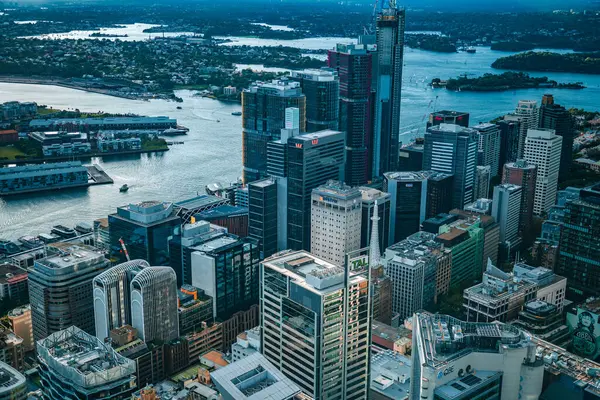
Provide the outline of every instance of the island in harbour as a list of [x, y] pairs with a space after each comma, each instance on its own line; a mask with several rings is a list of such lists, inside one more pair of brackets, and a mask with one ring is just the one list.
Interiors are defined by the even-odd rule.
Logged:
[[98, 32], [94, 32], [90, 34], [89, 37], [104, 38], [125, 38], [129, 36], [126, 34], [111, 34]]
[[552, 52], [541, 52], [529, 51], [497, 59], [492, 65], [493, 68], [526, 71], [557, 72], [566, 72], [590, 74], [600, 74], [600, 52], [588, 53], [569, 53], [563, 54]]
[[462, 76], [445, 81], [441, 81], [438, 77], [432, 80], [432, 87], [446, 87], [446, 89], [456, 91], [480, 91], [484, 92], [493, 91], [500, 91], [520, 89], [539, 88], [553, 88], [576, 89], [581, 89], [585, 88], [582, 83], [578, 82], [574, 83], [559, 83], [546, 77], [534, 77], [522, 72], [506, 72], [502, 74], [485, 74], [480, 77], [470, 78], [467, 76]]

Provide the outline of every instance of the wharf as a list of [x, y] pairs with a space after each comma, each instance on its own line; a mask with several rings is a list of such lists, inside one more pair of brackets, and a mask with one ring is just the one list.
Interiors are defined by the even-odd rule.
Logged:
[[31, 189], [0, 193], [0, 197], [7, 196], [14, 196], [47, 191], [51, 191], [64, 190], [78, 188], [86, 188], [93, 185], [113, 184], [114, 182], [112, 178], [98, 165], [94, 164], [95, 165], [85, 166], [88, 172], [88, 182], [79, 184], [48, 187], [40, 187]]
[[90, 166], [86, 166], [91, 181], [87, 184], [92, 185], [110, 184], [114, 183], [113, 179], [100, 167], [95, 164]]

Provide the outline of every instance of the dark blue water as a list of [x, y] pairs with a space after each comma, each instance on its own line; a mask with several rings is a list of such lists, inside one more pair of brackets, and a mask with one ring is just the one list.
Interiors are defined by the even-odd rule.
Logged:
[[[154, 199], [175, 201], [194, 196], [197, 192], [204, 193], [205, 184], [217, 181], [224, 183], [236, 180], [241, 170], [241, 118], [230, 115], [232, 111], [240, 111], [240, 106], [194, 97], [191, 92], [183, 91], [178, 93], [184, 100], [182, 111], [175, 108], [180, 104], [159, 100], [147, 102], [123, 99], [62, 88], [45, 86], [0, 83], [0, 101], [33, 101], [59, 108], [78, 108], [85, 111], [128, 112], [146, 115], [166, 115], [178, 119], [179, 123], [190, 128], [190, 134], [182, 139], [186, 144], [173, 146], [169, 152], [162, 154], [120, 157], [94, 160], [102, 166], [114, 180], [115, 184], [61, 192], [50, 192], [22, 197], [0, 199], [0, 236], [14, 239], [22, 235], [48, 232], [51, 226], [59, 223], [71, 226], [80, 221], [89, 221], [115, 211], [116, 207], [131, 202]], [[402, 106], [402, 141], [406, 142], [416, 135], [423, 135], [426, 115], [435, 109], [454, 109], [471, 113], [473, 123], [489, 120], [513, 110], [519, 99], [540, 99], [547, 90], [523, 90], [495, 93], [450, 92], [443, 89], [432, 90], [428, 84], [434, 76], [445, 79], [464, 73], [481, 74], [494, 71], [489, 66], [497, 57], [508, 54], [478, 47], [478, 52], [472, 55], [467, 53], [441, 54], [408, 49], [405, 58], [404, 83]], [[556, 101], [568, 107], [600, 110], [600, 76], [572, 74], [547, 74], [561, 83], [581, 81], [589, 88], [582, 90], [553, 90]], [[132, 188], [126, 193], [120, 193], [118, 188], [126, 183]]]

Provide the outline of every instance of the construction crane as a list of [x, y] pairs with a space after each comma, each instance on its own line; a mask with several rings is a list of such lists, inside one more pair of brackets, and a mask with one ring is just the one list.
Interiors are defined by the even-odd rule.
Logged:
[[122, 238], [120, 238], [119, 241], [121, 245], [123, 251], [126, 257], [127, 261], [131, 261], [125, 244]]

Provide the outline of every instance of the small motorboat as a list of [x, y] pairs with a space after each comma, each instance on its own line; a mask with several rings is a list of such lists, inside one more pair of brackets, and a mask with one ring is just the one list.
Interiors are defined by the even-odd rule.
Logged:
[[175, 107], [179, 110], [180, 110], [183, 108], [180, 106]]
[[125, 184], [121, 186], [119, 190], [121, 192], [127, 192], [129, 190], [129, 186], [126, 184]]
[[242, 112], [240, 111], [235, 111], [237, 112], [232, 112], [231, 115], [236, 116], [241, 116], [242, 114]]

